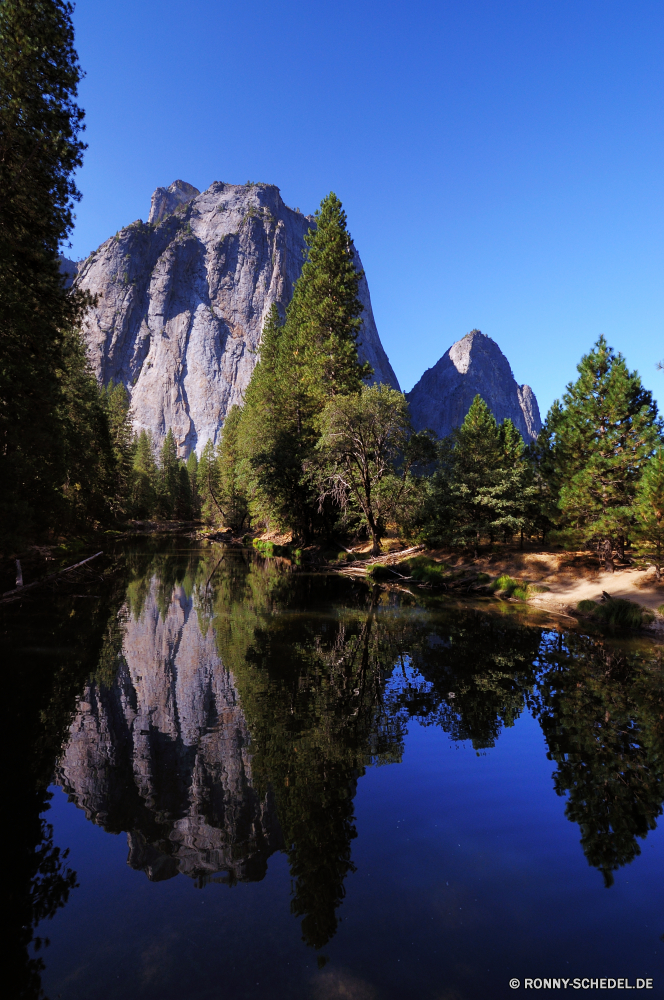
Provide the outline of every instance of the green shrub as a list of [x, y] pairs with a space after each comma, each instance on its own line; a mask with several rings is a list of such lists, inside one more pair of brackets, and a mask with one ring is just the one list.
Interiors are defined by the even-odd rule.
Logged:
[[338, 553], [336, 559], [338, 563], [350, 563], [355, 561], [355, 557], [354, 553], [350, 552], [343, 551]]
[[487, 583], [491, 579], [489, 574], [484, 573], [480, 573], [477, 578], [477, 582], [481, 584]]
[[[546, 592], [549, 588], [539, 585], [533, 585], [526, 582], [517, 580], [504, 573], [492, 583], [489, 588], [493, 592], [499, 594], [503, 597], [517, 599], [515, 600], [526, 601], [535, 594]], [[486, 574], [482, 574], [477, 579], [481, 582], [488, 578]]]
[[256, 538], [252, 542], [254, 548], [258, 550], [263, 555], [267, 557], [272, 557], [275, 553], [275, 546], [273, 542]]
[[435, 585], [440, 584], [444, 581], [446, 570], [445, 564], [439, 563], [434, 560], [424, 556], [417, 556], [410, 559], [402, 561], [398, 566], [398, 571], [404, 575], [409, 575], [418, 582], [426, 583]]
[[515, 590], [522, 587], [522, 583], [512, 578], [508, 574], [503, 574], [492, 583], [490, 588], [494, 593], [498, 592], [507, 597], [511, 597]]
[[637, 629], [654, 621], [654, 613], [648, 609], [629, 600], [618, 598], [612, 598], [600, 603], [588, 600], [580, 601], [577, 605], [577, 611], [592, 618], [599, 623], [615, 628]]
[[660, 615], [664, 616], [664, 604], [663, 604], [659, 606], [657, 610]]

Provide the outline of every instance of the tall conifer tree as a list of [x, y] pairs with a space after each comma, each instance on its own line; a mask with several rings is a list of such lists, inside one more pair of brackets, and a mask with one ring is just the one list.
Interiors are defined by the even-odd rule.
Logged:
[[662, 559], [664, 551], [664, 449], [660, 447], [647, 465], [637, 489], [634, 506], [637, 525], [637, 533], [647, 546], [655, 567], [657, 581], [661, 580]]
[[317, 493], [307, 469], [315, 459], [315, 446], [318, 438], [317, 419], [330, 397], [360, 391], [363, 381], [371, 376], [370, 366], [359, 364], [357, 342], [363, 308], [357, 293], [362, 274], [355, 267], [352, 241], [346, 227], [346, 215], [338, 198], [331, 192], [316, 212], [316, 225], [306, 237], [306, 258], [282, 326], [276, 306], [266, 320], [259, 359], [246, 394], [245, 407], [238, 435], [245, 462], [247, 489], [254, 518], [292, 531], [295, 538], [306, 540], [321, 524]]
[[72, 206], [79, 196], [73, 180], [73, 171], [81, 165], [83, 112], [74, 102], [81, 73], [73, 42], [72, 5], [64, 0], [3, 0], [0, 7], [0, 271], [0, 545], [29, 536], [56, 518], [61, 488], [67, 477], [59, 420], [61, 381], [54, 372], [69, 373], [65, 331], [75, 326], [85, 302], [84, 297], [66, 294], [59, 268], [58, 249], [73, 227]]
[[186, 463], [189, 479], [191, 494], [191, 502], [192, 518], [197, 519], [200, 515], [200, 502], [198, 494], [198, 484], [197, 480], [198, 466], [198, 459], [195, 451], [193, 449], [188, 458]]
[[552, 477], [559, 485], [559, 504], [564, 524], [582, 529], [588, 542], [594, 542], [603, 553], [607, 569], [613, 569], [613, 549], [617, 547], [621, 557], [634, 522], [633, 503], [639, 479], [646, 463], [661, 440], [661, 425], [651, 393], [643, 388], [638, 372], [629, 372], [622, 354], [615, 354], [602, 335], [577, 367], [579, 378], [568, 386], [561, 406], [553, 409], [547, 422], [551, 441], [550, 458]]
[[114, 461], [115, 483], [115, 505], [117, 514], [125, 514], [129, 508], [131, 501], [134, 453], [132, 427], [130, 417], [130, 402], [128, 394], [123, 384], [109, 382], [102, 394], [106, 412]]
[[360, 391], [362, 381], [372, 374], [370, 365], [359, 365], [357, 347], [363, 308], [358, 295], [361, 273], [356, 269], [353, 258], [353, 244], [347, 229], [346, 214], [338, 197], [332, 192], [322, 202], [315, 215], [316, 227], [311, 229], [305, 238], [307, 249], [306, 259], [287, 311], [285, 343], [298, 360], [298, 373], [302, 390], [318, 412], [326, 399], [334, 395]]
[[523, 440], [511, 420], [507, 419], [499, 425], [483, 399], [478, 394], [474, 399], [462, 425], [446, 440], [441, 442], [439, 467], [429, 484], [428, 523], [425, 534], [459, 544], [479, 545], [484, 536], [492, 539], [502, 534], [506, 539], [518, 533], [521, 539], [535, 527], [541, 491], [535, 482], [532, 467], [526, 459]]
[[158, 503], [160, 515], [165, 518], [172, 518], [176, 516], [180, 489], [179, 466], [176, 442], [172, 431], [169, 427], [160, 452], [159, 469]]
[[219, 505], [219, 472], [215, 457], [215, 452], [212, 440], [208, 440], [203, 448], [197, 468], [197, 489], [200, 502], [201, 515], [205, 521], [212, 523], [219, 522], [223, 517], [223, 513]]
[[178, 486], [175, 507], [175, 518], [182, 521], [190, 521], [193, 515], [192, 508], [192, 494], [191, 487], [187, 465], [183, 462], [178, 462]]
[[248, 504], [245, 486], [242, 479], [240, 464], [240, 455], [238, 434], [242, 412], [239, 407], [233, 406], [226, 416], [216, 454], [219, 488], [219, 504], [222, 510], [225, 525], [235, 531], [239, 531], [243, 528], [248, 516]]
[[157, 499], [157, 482], [158, 472], [153, 450], [152, 440], [146, 431], [142, 430], [135, 442], [134, 448], [133, 477], [131, 509], [133, 516], [139, 519], [149, 519], [153, 517], [156, 511]]

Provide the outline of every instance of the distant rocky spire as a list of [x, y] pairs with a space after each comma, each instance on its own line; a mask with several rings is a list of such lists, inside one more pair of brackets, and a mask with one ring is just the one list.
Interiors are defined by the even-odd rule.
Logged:
[[415, 429], [431, 428], [439, 437], [447, 436], [456, 427], [461, 425], [475, 396], [481, 396], [499, 423], [509, 416], [527, 443], [535, 439], [542, 427], [537, 400], [530, 386], [517, 384], [508, 361], [496, 343], [478, 330], [473, 330], [450, 348], [433, 367], [427, 370], [414, 388], [407, 395]]

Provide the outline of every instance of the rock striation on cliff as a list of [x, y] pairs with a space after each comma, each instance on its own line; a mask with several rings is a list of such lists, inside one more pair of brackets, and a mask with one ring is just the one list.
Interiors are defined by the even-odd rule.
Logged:
[[124, 642], [116, 676], [111, 686], [91, 680], [82, 693], [55, 779], [91, 821], [112, 832], [127, 831], [130, 865], [157, 882], [182, 873], [203, 882], [223, 871], [231, 881], [255, 881], [264, 877], [269, 856], [283, 845], [271, 792], [260, 796], [253, 787], [248, 732], [231, 673], [223, 666], [216, 651], [212, 628], [202, 632], [193, 599], [178, 587], [166, 613], [159, 610], [159, 583], [155, 577], [139, 617], [126, 613]]
[[[151, 431], [158, 446], [172, 428], [181, 457], [202, 449], [208, 439], [216, 443], [226, 414], [233, 404], [240, 404], [256, 362], [264, 320], [274, 302], [284, 311], [303, 264], [304, 237], [315, 220], [285, 205], [276, 186], [264, 184], [233, 185], [215, 182], [203, 193], [181, 180], [154, 192], [148, 222], [137, 221], [112, 236], [77, 267], [76, 285], [99, 297], [84, 322], [84, 333], [97, 377], [105, 384], [111, 380], [124, 383], [130, 395], [135, 429]], [[362, 278], [359, 295], [364, 306], [359, 355], [373, 366], [375, 381], [399, 387], [375, 326], [367, 281]]]
[[474, 329], [450, 348], [433, 367], [427, 370], [416, 385], [407, 395], [413, 424], [417, 430], [429, 428], [442, 438], [462, 423], [476, 394], [482, 397], [498, 422], [510, 417], [526, 443], [535, 440], [542, 426], [536, 396], [528, 385], [519, 386], [514, 378], [510, 365], [494, 340]]

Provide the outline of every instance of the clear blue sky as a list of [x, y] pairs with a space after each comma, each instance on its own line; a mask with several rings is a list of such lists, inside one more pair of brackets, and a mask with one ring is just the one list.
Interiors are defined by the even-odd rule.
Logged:
[[412, 0], [408, 3], [351, 0], [228, 3], [224, 0], [113, 0], [79, 0], [75, 14], [77, 46], [86, 76], [79, 99], [86, 112], [88, 149], [78, 182], [83, 194], [70, 256], [83, 257], [123, 225], [147, 216], [153, 188], [180, 178], [203, 189], [216, 180], [243, 184], [247, 179], [278, 184], [286, 203], [310, 213], [331, 189], [342, 199], [368, 278], [379, 334], [405, 391], [452, 345], [474, 326], [497, 340], [518, 380], [534, 387], [543, 415], [575, 373], [576, 362], [602, 332], [664, 405], [664, 373], [654, 369], [664, 354], [664, 4], [659, 0]]

